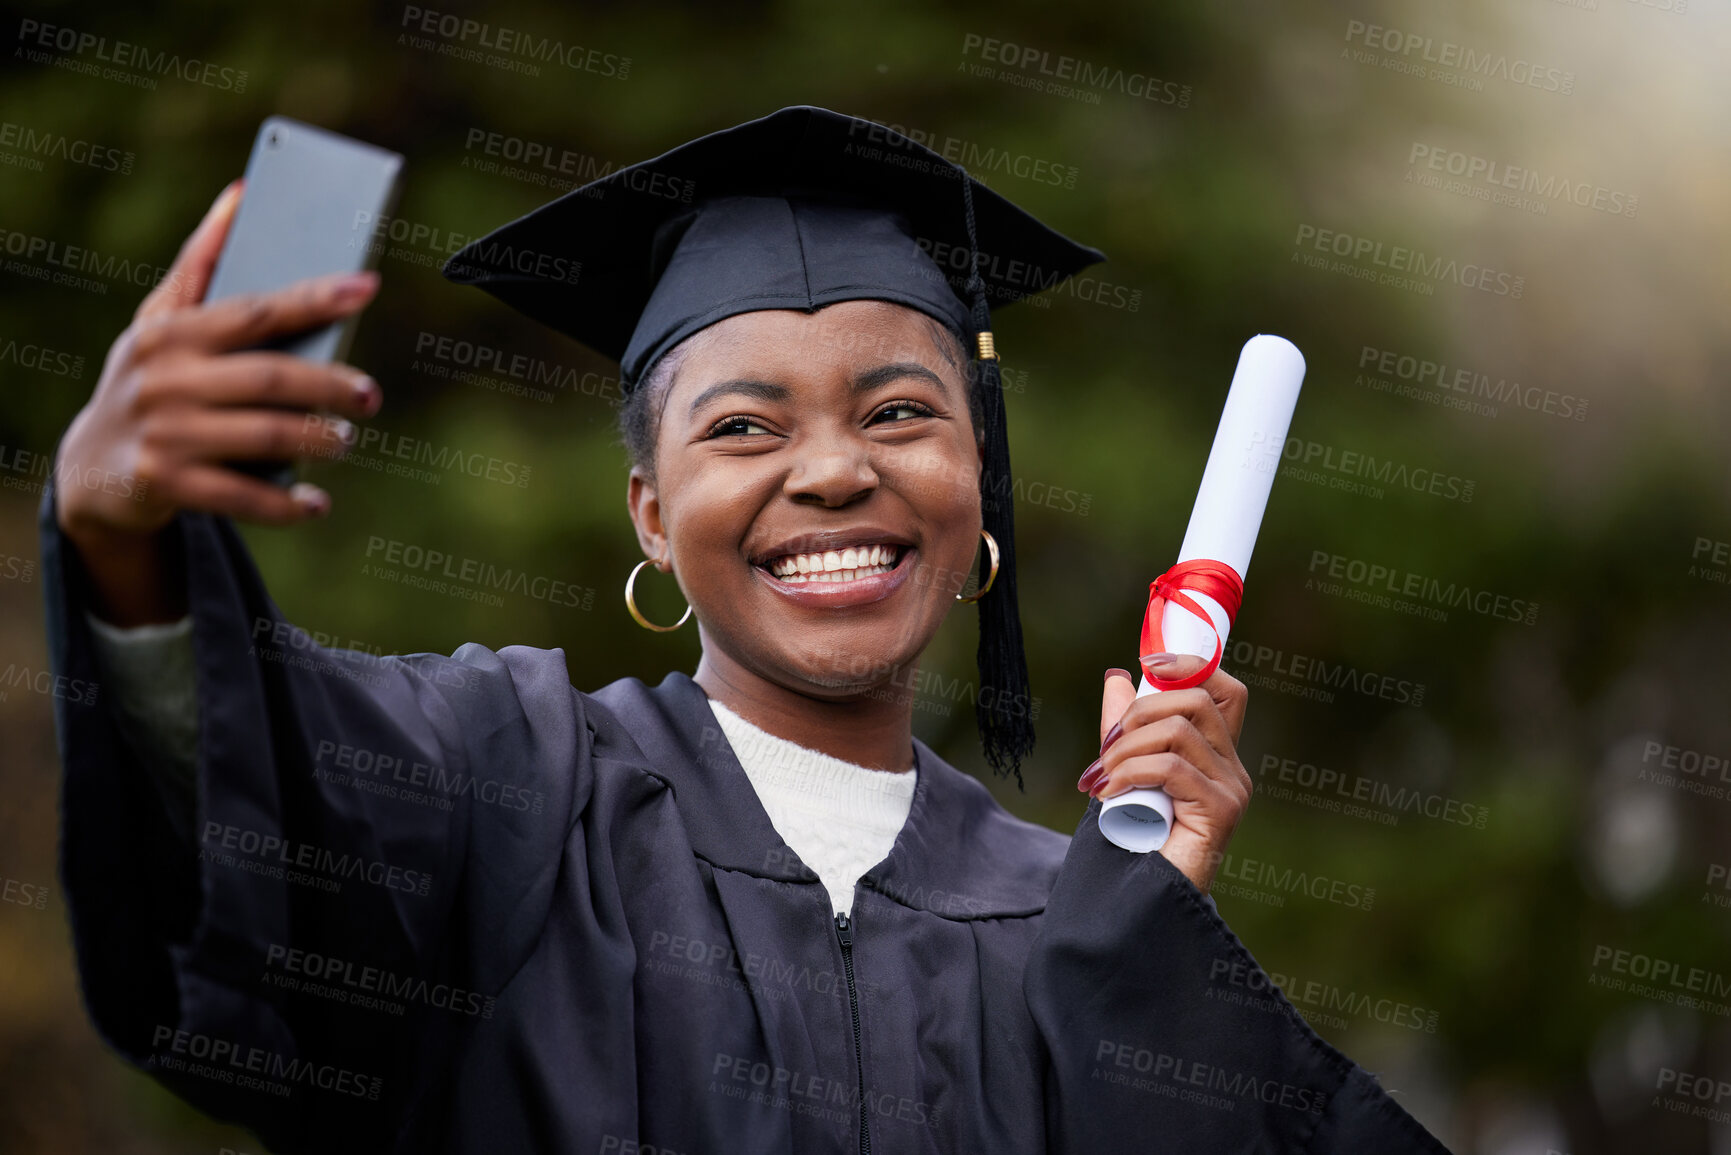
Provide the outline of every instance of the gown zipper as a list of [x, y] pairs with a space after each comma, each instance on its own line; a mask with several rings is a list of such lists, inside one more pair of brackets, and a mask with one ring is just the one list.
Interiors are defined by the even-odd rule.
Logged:
[[865, 1092], [861, 1040], [861, 1024], [852, 957], [852, 924], [846, 912], [838, 912], [835, 917], [837, 933], [841, 949], [848, 989], [851, 1012], [860, 1108], [860, 1155], [870, 1155], [867, 1100]]

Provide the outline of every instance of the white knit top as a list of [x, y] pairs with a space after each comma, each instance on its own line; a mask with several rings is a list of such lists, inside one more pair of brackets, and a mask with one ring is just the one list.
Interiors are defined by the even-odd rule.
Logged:
[[710, 706], [775, 829], [793, 852], [821, 878], [836, 913], [850, 912], [857, 879], [888, 856], [910, 811], [917, 773], [911, 768], [901, 772], [875, 770], [803, 747], [759, 728], [711, 698]]

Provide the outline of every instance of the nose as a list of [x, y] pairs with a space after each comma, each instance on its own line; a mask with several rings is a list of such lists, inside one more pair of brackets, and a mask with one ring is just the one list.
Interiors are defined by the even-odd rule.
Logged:
[[872, 460], [871, 445], [865, 438], [840, 433], [814, 435], [802, 445], [784, 483], [784, 492], [795, 502], [839, 508], [863, 499], [879, 486], [880, 479]]

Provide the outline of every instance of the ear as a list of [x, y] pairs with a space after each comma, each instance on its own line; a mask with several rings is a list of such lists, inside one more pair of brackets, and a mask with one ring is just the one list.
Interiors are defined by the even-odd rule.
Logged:
[[628, 511], [634, 525], [640, 545], [646, 557], [653, 559], [663, 559], [657, 568], [664, 573], [670, 571], [671, 563], [656, 485], [640, 467], [634, 466], [629, 473], [627, 499]]

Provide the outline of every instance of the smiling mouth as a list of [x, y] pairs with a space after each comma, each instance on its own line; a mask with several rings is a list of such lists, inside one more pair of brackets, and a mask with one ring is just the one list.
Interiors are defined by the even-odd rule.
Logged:
[[783, 555], [769, 560], [761, 566], [778, 580], [790, 584], [825, 584], [850, 582], [892, 572], [906, 552], [906, 547], [888, 544], [876, 544], [836, 550]]

